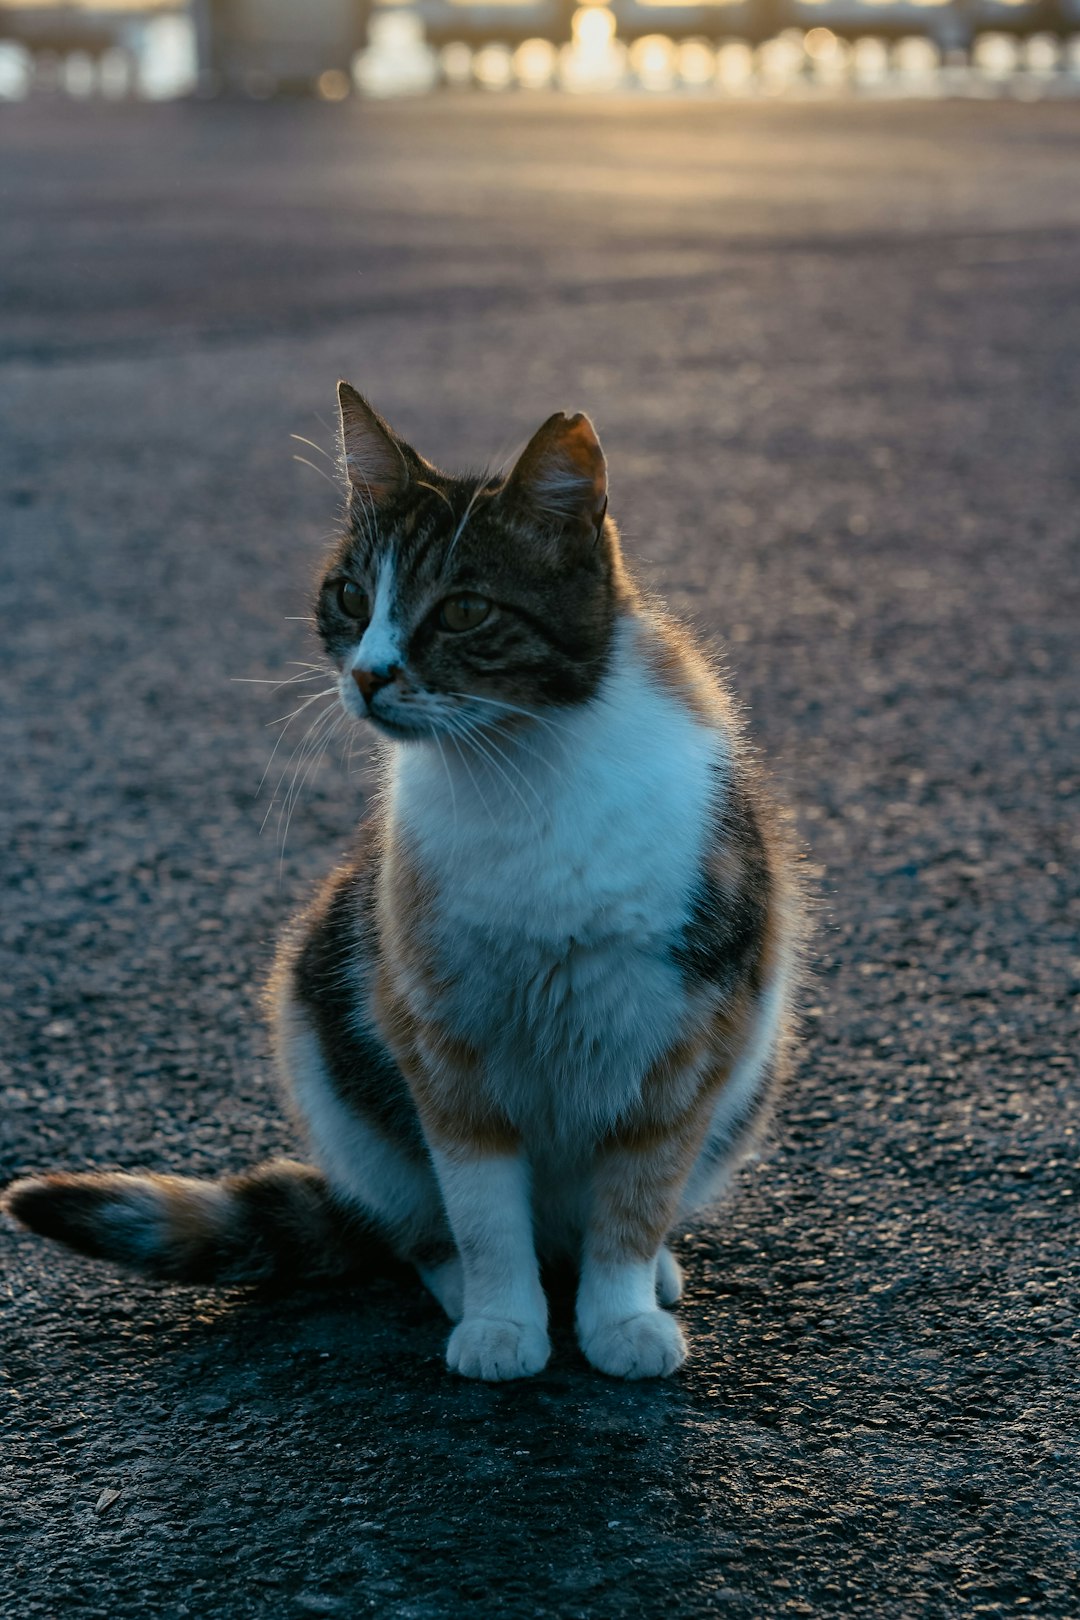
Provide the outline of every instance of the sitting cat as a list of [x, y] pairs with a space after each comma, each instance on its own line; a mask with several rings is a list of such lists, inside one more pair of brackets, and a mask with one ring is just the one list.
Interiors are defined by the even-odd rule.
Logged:
[[338, 394], [349, 496], [347, 528], [321, 583], [315, 617], [346, 711], [388, 738], [383, 789], [350, 854], [294, 928], [280, 953], [270, 995], [276, 1055], [318, 1168], [282, 1161], [218, 1182], [160, 1175], [54, 1174], [15, 1183], [5, 1207], [33, 1230], [164, 1279], [235, 1282], [345, 1274], [380, 1244], [412, 1263], [454, 1323], [446, 1363], [461, 1375], [494, 1381], [537, 1373], [548, 1360], [547, 1308], [537, 1258], [569, 1257], [579, 1272], [576, 1323], [583, 1354], [602, 1372], [631, 1379], [672, 1373], [687, 1355], [673, 1306], [682, 1281], [665, 1236], [715, 1198], [762, 1128], [786, 1047], [801, 920], [791, 852], [753, 767], [721, 680], [689, 638], [633, 582], [608, 513], [606, 461], [588, 418], [555, 414], [537, 432], [507, 478], [447, 477], [421, 458], [344, 382]]

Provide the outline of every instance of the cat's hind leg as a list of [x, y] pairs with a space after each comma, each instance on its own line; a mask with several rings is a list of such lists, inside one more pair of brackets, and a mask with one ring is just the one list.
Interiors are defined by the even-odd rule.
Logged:
[[464, 1314], [464, 1272], [460, 1258], [456, 1253], [453, 1257], [433, 1266], [418, 1264], [417, 1269], [423, 1283], [442, 1308], [451, 1322], [457, 1324]]
[[427, 1287], [453, 1322], [460, 1318], [462, 1297], [461, 1266], [446, 1217], [443, 1199], [405, 1082], [375, 1032], [353, 1024], [336, 1044], [326, 1040], [327, 1030], [317, 1030], [310, 1010], [286, 989], [278, 995], [274, 1023], [278, 1059], [286, 1089], [309, 1141], [312, 1154], [338, 1198], [378, 1229], [398, 1258], [412, 1263]]
[[664, 1244], [657, 1255], [656, 1268], [656, 1289], [657, 1301], [661, 1306], [668, 1307], [675, 1305], [681, 1299], [683, 1290], [683, 1274], [681, 1266], [668, 1247]]
[[744, 1049], [716, 1099], [704, 1141], [682, 1193], [679, 1218], [685, 1221], [721, 1199], [740, 1163], [755, 1150], [771, 1116], [773, 1096], [786, 1067], [790, 994], [789, 975], [781, 968], [759, 1001]]

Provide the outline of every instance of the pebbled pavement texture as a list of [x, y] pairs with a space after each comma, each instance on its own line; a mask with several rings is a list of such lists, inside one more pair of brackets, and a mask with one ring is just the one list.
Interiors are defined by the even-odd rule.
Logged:
[[509, 452], [552, 409], [589, 409], [613, 464], [613, 509], [646, 576], [725, 647], [753, 729], [801, 823], [818, 920], [801, 1058], [766, 1150], [715, 1217], [682, 1239], [693, 1362], [670, 1385], [622, 1388], [587, 1370], [563, 1320], [551, 1369], [527, 1386], [473, 1387], [441, 1370], [446, 1325], [412, 1282], [269, 1299], [133, 1283], [14, 1231], [3, 1231], [0, 1615], [81, 1617], [504, 1616], [1072, 1616], [1079, 1612], [1077, 1493], [1076, 684], [1080, 187], [1080, 105], [1044, 103], [739, 105], [520, 97], [380, 105], [101, 107], [38, 102], [0, 109], [0, 386], [3, 531], [1, 1176], [47, 1167], [126, 1166], [216, 1174], [296, 1146], [270, 1079], [258, 1000], [277, 929], [343, 847], [373, 778], [362, 748], [311, 770], [283, 843], [273, 789], [299, 720], [255, 796], [289, 694], [238, 680], [287, 676], [313, 649], [299, 614], [338, 500], [298, 433], [331, 451], [333, 382], [344, 371], [432, 457], [450, 464]]

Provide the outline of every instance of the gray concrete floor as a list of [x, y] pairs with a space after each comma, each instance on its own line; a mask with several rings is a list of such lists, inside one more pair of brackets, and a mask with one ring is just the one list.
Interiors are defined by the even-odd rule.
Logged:
[[0, 109], [0, 404], [3, 817], [0, 1173], [102, 1164], [219, 1173], [295, 1145], [272, 1090], [257, 1002], [277, 929], [342, 848], [372, 780], [363, 759], [329, 758], [306, 785], [285, 845], [258, 785], [285, 702], [234, 678], [282, 675], [312, 647], [299, 615], [337, 500], [291, 432], [331, 449], [333, 382], [344, 372], [435, 460], [476, 462], [508, 451], [554, 408], [590, 410], [613, 463], [613, 510], [646, 577], [727, 648], [729, 665], [806, 841], [818, 924], [801, 1059], [766, 1151], [711, 1221], [682, 1240], [694, 1361], [671, 1385], [621, 1388], [588, 1371], [563, 1326], [551, 1369], [531, 1385], [489, 1389], [450, 1382], [441, 1369], [444, 1324], [420, 1291], [397, 1283], [271, 1301], [132, 1283], [10, 1230], [4, 1232], [0, 1613], [13, 1616], [516, 1616], [1073, 1615], [1077, 1612], [1076, 1081], [1077, 709], [1067, 661], [1076, 639], [1080, 264], [1080, 107], [1012, 104], [788, 106], [519, 99], [368, 106], [96, 107], [34, 103]]

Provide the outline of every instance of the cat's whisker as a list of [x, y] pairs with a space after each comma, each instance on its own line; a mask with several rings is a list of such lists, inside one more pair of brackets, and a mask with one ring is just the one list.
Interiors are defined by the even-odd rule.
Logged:
[[290, 758], [290, 766], [294, 755], [299, 754], [292, 772], [292, 778], [285, 797], [286, 804], [292, 799], [296, 790], [298, 778], [306, 763], [317, 748], [326, 730], [327, 722], [338, 715], [337, 705], [328, 705], [326, 709], [311, 723], [298, 748]]
[[447, 692], [448, 697], [494, 707], [508, 714], [521, 715], [548, 727], [570, 733], [572, 728], [564, 722], [560, 722], [547, 715], [501, 700], [483, 697], [473, 693]]
[[470, 727], [476, 734], [478, 739], [482, 736], [485, 747], [492, 750], [521, 778], [540, 806], [541, 810], [546, 812], [547, 808], [542, 796], [537, 790], [527, 775], [495, 741], [490, 732], [480, 730], [478, 721], [472, 720]]
[[277, 717], [266, 723], [267, 727], [278, 724], [283, 721], [288, 722], [302, 712], [313, 703], [324, 697], [337, 693], [338, 689], [336, 685], [311, 695], [293, 711], [286, 715]]
[[276, 690], [292, 684], [302, 684], [320, 677], [324, 677], [331, 672], [325, 669], [318, 669], [313, 667], [307, 671], [277, 680], [269, 678], [243, 677], [230, 677], [231, 681], [236, 684], [264, 684]]
[[457, 545], [472, 513], [479, 497], [483, 492], [489, 480], [486, 474], [481, 474], [475, 488], [467, 504], [463, 515], [453, 536], [446, 554], [444, 566], [451, 560]]
[[438, 750], [450, 791], [456, 838], [459, 828], [456, 792], [453, 779], [441, 740], [437, 732], [432, 732], [432, 738]]
[[353, 764], [355, 749], [359, 731], [359, 727], [354, 727], [350, 729], [345, 760], [346, 775], [351, 777], [353, 772]]
[[[336, 704], [329, 704], [326, 709], [312, 720], [300, 740], [295, 746], [279, 776], [276, 786], [269, 803], [260, 828], [260, 833], [265, 829], [266, 823], [275, 805], [280, 803], [279, 797], [282, 786], [295, 760], [300, 756], [312, 737], [313, 733], [336, 708]], [[265, 769], [260, 784], [260, 791], [272, 764], [285, 732], [280, 735]]]
[[[516, 731], [511, 734], [501, 733], [501, 739], [512, 749], [527, 755], [548, 770], [560, 781], [566, 779], [563, 755], [558, 759], [527, 741], [520, 731]], [[482, 721], [477, 717], [478, 722], [490, 727], [498, 722], [500, 716], [490, 718]], [[489, 732], [485, 731], [485, 735], [490, 736]], [[466, 694], [461, 695], [464, 700]]]
[[365, 542], [370, 549], [376, 549], [378, 537], [378, 515], [373, 501], [358, 485], [350, 484], [355, 501], [355, 509], [359, 514], [363, 527]]
[[462, 747], [458, 734], [454, 730], [446, 734], [453, 743], [458, 756], [468, 775], [472, 784], [474, 792], [484, 807], [496, 831], [498, 830], [498, 823], [487, 799], [480, 788], [467, 757]]
[[459, 732], [461, 738], [477, 751], [488, 766], [498, 776], [502, 778], [506, 785], [518, 800], [531, 822], [538, 838], [541, 836], [541, 829], [528, 803], [497, 758], [487, 746], [478, 728], [464, 724]]
[[[276, 805], [280, 809], [281, 801], [279, 797], [282, 785], [294, 760], [304, 745], [311, 733], [312, 726], [325, 717], [325, 713], [316, 717], [293, 750], [279, 776], [275, 789], [271, 795], [260, 826], [260, 837], [264, 831], [270, 816]], [[281, 741], [279, 737], [263, 775], [259, 790], [266, 778]]]
[[489, 769], [502, 779], [520, 804], [531, 823], [538, 840], [541, 836], [541, 828], [527, 801], [508, 776], [505, 769], [477, 738], [466, 739], [479, 753]]
[[[482, 736], [488, 745], [496, 748], [500, 756], [523, 779], [546, 814], [548, 808], [543, 796], [518, 764], [496, 744], [491, 729], [493, 722], [477, 717], [462, 717], [475, 742], [477, 736]], [[560, 782], [567, 780], [566, 770], [561, 763], [542, 750], [531, 745], [518, 734], [509, 737], [504, 735], [502, 739], [513, 752], [526, 755], [549, 772], [555, 781]]]
[[562, 765], [541, 749], [533, 746], [517, 733], [511, 738], [504, 738], [513, 749], [527, 755], [549, 771], [559, 781], [567, 781], [567, 772]]
[[286, 825], [286, 835], [292, 814], [298, 803], [305, 784], [311, 777], [346, 722], [347, 717], [342, 713], [336, 716], [332, 725], [324, 731], [318, 746], [312, 749], [302, 775], [296, 783], [289, 812], [289, 821]]
[[[312, 696], [302, 704], [289, 716], [285, 717], [285, 723], [276, 740], [255, 792], [255, 799], [259, 797], [275, 758], [292, 720], [321, 697], [329, 695], [326, 691]], [[262, 825], [265, 826], [265, 817]], [[271, 807], [274, 802], [272, 798]]]
[[292, 817], [304, 785], [312, 773], [317, 767], [338, 730], [343, 716], [340, 716], [324, 735], [319, 746], [311, 751], [307, 764], [299, 780], [294, 782], [287, 805], [284, 827], [281, 836], [279, 859], [279, 882], [283, 875], [287, 839]]
[[[294, 771], [292, 782], [279, 813], [280, 845], [279, 878], [283, 873], [286, 843], [292, 816], [304, 785], [326, 749], [345, 717], [341, 712], [330, 708], [316, 721], [304, 740], [307, 744]], [[327, 720], [333, 720], [333, 724], [327, 727]], [[282, 816], [285, 824], [282, 830]]]
[[453, 507], [451, 502], [445, 492], [434, 485], [422, 480], [416, 480], [417, 487], [425, 489], [438, 496], [443, 502], [453, 518]]
[[292, 459], [297, 462], [306, 465], [323, 478], [336, 490], [338, 486], [336, 482], [325, 470], [321, 468], [304, 456], [294, 453]]
[[296, 433], [291, 433], [290, 436], [294, 441], [299, 442], [308, 446], [324, 457], [332, 466], [336, 465], [335, 458], [330, 455], [325, 449], [310, 439]]

